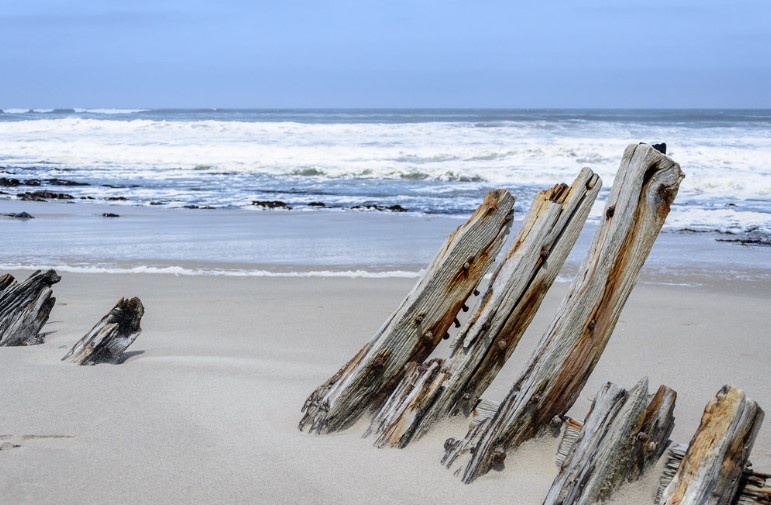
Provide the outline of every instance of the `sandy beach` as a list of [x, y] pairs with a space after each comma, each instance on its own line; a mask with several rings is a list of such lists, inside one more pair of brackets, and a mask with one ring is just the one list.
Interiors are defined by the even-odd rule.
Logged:
[[[0, 452], [0, 497], [8, 504], [99, 503], [425, 503], [431, 501], [450, 503], [509, 502], [521, 504], [540, 504], [558, 470], [553, 462], [557, 440], [549, 438], [532, 441], [507, 459], [504, 471], [491, 473], [465, 486], [439, 464], [445, 438], [464, 436], [466, 421], [458, 418], [435, 427], [427, 436], [403, 450], [378, 450], [362, 437], [366, 420], [337, 435], [317, 436], [297, 431], [301, 406], [307, 395], [364, 344], [410, 289], [415, 280], [395, 278], [289, 278], [151, 274], [62, 273], [62, 281], [54, 286], [57, 302], [46, 330], [52, 332], [42, 346], [0, 349], [3, 383], [0, 440], [21, 446]], [[645, 267], [608, 347], [571, 414], [583, 417], [596, 391], [607, 380], [628, 387], [646, 375], [653, 387], [665, 383], [678, 392], [674, 441], [687, 443], [697, 426], [704, 406], [723, 384], [735, 384], [767, 410], [771, 404], [771, 391], [766, 384], [771, 353], [767, 344], [768, 304], [771, 287], [766, 270], [728, 277], [706, 271]], [[59, 360], [121, 296], [140, 296], [146, 308], [142, 333], [123, 364], [76, 367]], [[515, 354], [484, 396], [500, 400], [551, 318], [568, 285], [567, 278], [555, 284]], [[651, 503], [658, 476], [655, 468], [644, 481], [623, 488], [613, 503]], [[758, 470], [771, 469], [771, 427], [762, 426], [751, 458]], [[28, 276], [29, 270], [12, 271], [19, 279]]]

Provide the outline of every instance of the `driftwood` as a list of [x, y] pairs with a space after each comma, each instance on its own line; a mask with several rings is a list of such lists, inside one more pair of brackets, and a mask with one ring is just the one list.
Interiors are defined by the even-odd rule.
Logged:
[[[754, 470], [748, 466], [742, 472], [738, 490], [731, 505], [758, 505], [771, 504], [771, 486], [766, 485], [771, 479], [771, 474], [763, 473]], [[656, 504], [661, 502], [664, 491], [671, 482], [678, 469], [688, 449], [688, 444], [673, 444], [667, 452], [664, 470], [660, 479], [660, 485], [656, 498]]]
[[72, 348], [62, 359], [81, 365], [93, 365], [99, 363], [118, 363], [124, 351], [134, 342], [141, 332], [140, 322], [144, 312], [144, 308], [139, 298], [134, 297], [129, 299], [121, 298], [112, 310], [104, 317], [81, 339]]
[[605, 348], [625, 302], [633, 287], [639, 272], [664, 222], [683, 176], [678, 164], [650, 146], [642, 144], [627, 146], [604, 212], [602, 223], [595, 235], [589, 252], [551, 324], [542, 338], [524, 370], [492, 419], [471, 428], [463, 441], [448, 440], [443, 463], [450, 467], [457, 466], [457, 473], [466, 484], [503, 462], [508, 451], [514, 449], [546, 427], [554, 417], [566, 413], [574, 403]]
[[53, 269], [45, 272], [37, 271], [20, 284], [9, 274], [0, 277], [0, 346], [15, 346], [41, 344], [44, 340], [45, 334], [39, 333], [48, 320], [51, 311], [55, 303], [51, 286], [61, 279]]
[[[699, 426], [680, 462], [672, 479], [660, 495], [658, 503], [669, 505], [709, 504], [731, 504], [738, 494], [746, 464], [764, 416], [763, 410], [739, 389], [732, 386], [726, 385], [717, 393], [716, 397], [707, 404]], [[672, 460], [667, 464], [671, 472]]]
[[572, 185], [559, 184], [537, 195], [510, 250], [496, 270], [478, 308], [461, 330], [453, 343], [450, 357], [411, 370], [373, 420], [365, 436], [373, 432], [378, 435], [376, 446], [405, 447], [411, 440], [420, 438], [437, 420], [451, 413], [470, 414], [483, 391], [487, 388], [515, 349], [578, 237], [601, 186], [600, 178], [588, 169], [583, 169]]
[[545, 500], [543, 505], [589, 505], [599, 500], [605, 500], [625, 481], [636, 481], [645, 469], [661, 456], [669, 443], [669, 436], [674, 426], [673, 412], [676, 394], [669, 388], [661, 386], [655, 395], [648, 396], [648, 380], [643, 378], [635, 387], [628, 391], [608, 382], [596, 396], [589, 413], [578, 435], [569, 434], [566, 429], [566, 440], [573, 440], [568, 444], [562, 442], [558, 456], [559, 471]]
[[403, 376], [406, 364], [412, 361], [423, 362], [446, 334], [461, 308], [501, 249], [510, 229], [514, 197], [504, 190], [494, 190], [489, 192], [481, 205], [467, 222], [450, 235], [425, 273], [395, 312], [374, 336], [352, 359], [308, 397], [302, 409], [304, 415], [299, 423], [300, 430], [309, 425], [311, 432], [326, 433], [343, 429], [351, 424], [369, 408], [375, 408], [391, 393]]

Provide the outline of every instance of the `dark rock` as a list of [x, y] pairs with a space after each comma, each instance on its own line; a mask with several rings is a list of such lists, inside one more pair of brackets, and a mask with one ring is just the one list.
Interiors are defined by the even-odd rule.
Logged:
[[185, 208], [188, 209], [199, 209], [199, 206], [191, 204], [189, 205], [182, 206]]
[[657, 144], [652, 144], [652, 147], [663, 154], [666, 154], [667, 148], [667, 147], [666, 143], [661, 143]]
[[22, 184], [18, 179], [12, 178], [0, 177], [0, 186], [7, 187], [14, 187], [18, 186]]
[[62, 193], [56, 193], [49, 191], [42, 190], [38, 191], [21, 193], [17, 195], [21, 200], [30, 201], [45, 201], [48, 199], [53, 199], [70, 200], [74, 198], [73, 196], [68, 194]]
[[291, 207], [284, 202], [275, 200], [275, 201], [266, 200], [264, 201], [259, 200], [257, 201], [252, 201], [252, 205], [264, 208], [273, 209], [282, 209], [291, 210]]
[[21, 219], [32, 219], [35, 217], [26, 212], [22, 212], [20, 213], [12, 213], [4, 214], [4, 215], [12, 218]]
[[112, 213], [104, 213], [103, 212], [102, 217], [109, 218], [116, 218], [120, 217], [120, 215]]
[[123, 196], [116, 196], [114, 197], [106, 197], [105, 200], [108, 201], [127, 201], [127, 198]]
[[156, 201], [153, 201], [149, 202], [149, 205], [153, 206], [164, 205], [164, 203], [162, 202]]
[[60, 186], [88, 186], [91, 184], [80, 182], [67, 180], [63, 179], [55, 178], [47, 179], [46, 178], [45, 182], [51, 185]]
[[356, 210], [372, 210], [381, 211], [402, 212], [406, 212], [409, 210], [397, 204], [389, 206], [385, 206], [373, 204], [365, 204], [363, 205], [356, 205], [350, 208]]
[[311, 202], [307, 204], [310, 207], [315, 207], [322, 208], [326, 207], [326, 204], [323, 202]]
[[83, 196], [79, 198], [83, 200], [94, 200], [95, 198], [91, 196]]

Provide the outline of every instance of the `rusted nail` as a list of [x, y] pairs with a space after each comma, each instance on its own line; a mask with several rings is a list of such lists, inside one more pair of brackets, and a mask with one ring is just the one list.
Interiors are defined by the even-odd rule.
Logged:
[[588, 327], [588, 328], [591, 332], [592, 331], [595, 329], [596, 325], [596, 321], [593, 319], [589, 322]]
[[473, 292], [474, 296], [479, 296], [480, 292], [476, 289], [475, 288]]
[[461, 310], [464, 312], [468, 312], [469, 308], [466, 304], [462, 305]]
[[544, 260], [546, 260], [548, 257], [550, 253], [550, 250], [548, 245], [544, 245], [541, 250], [540, 255], [540, 257]]
[[462, 325], [456, 317], [453, 322], [456, 328], [458, 328]]
[[424, 319], [424, 314], [420, 314], [415, 318], [415, 322], [418, 324], [420, 324]]
[[432, 341], [433, 339], [433, 332], [429, 330], [430, 331], [426, 331], [423, 335], [423, 338], [428, 341]]
[[490, 326], [490, 323], [488, 322], [486, 322], [482, 324], [481, 329], [482, 331], [486, 331], [489, 330]]
[[468, 270], [470, 268], [470, 264], [467, 260], [463, 265], [463, 269], [466, 270]]
[[444, 340], [446, 340], [450, 338], [450, 334], [448, 331], [443, 337]]
[[638, 441], [644, 442], [648, 440], [649, 437], [647, 433], [643, 432], [639, 432], [636, 437]]

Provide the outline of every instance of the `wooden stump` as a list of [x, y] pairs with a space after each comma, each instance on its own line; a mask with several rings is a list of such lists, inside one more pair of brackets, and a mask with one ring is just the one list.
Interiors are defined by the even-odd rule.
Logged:
[[664, 451], [669, 443], [668, 437], [674, 426], [673, 410], [676, 393], [662, 385], [655, 395], [648, 396], [648, 379], [643, 379], [629, 392], [609, 382], [600, 390], [582, 427], [576, 436], [566, 430], [566, 440], [573, 440], [570, 444], [560, 444], [559, 471], [543, 505], [589, 505], [599, 500], [606, 500], [625, 481], [637, 480], [645, 468], [656, 461]]
[[309, 396], [302, 409], [304, 415], [299, 423], [300, 430], [309, 425], [311, 432], [326, 433], [341, 430], [353, 423], [369, 407], [379, 407], [404, 376], [405, 365], [410, 361], [423, 362], [444, 336], [461, 308], [501, 249], [510, 229], [514, 197], [506, 190], [493, 190], [488, 193], [484, 201], [467, 222], [450, 235], [425, 273], [395, 312], [367, 344], [343, 367]]
[[134, 342], [141, 332], [140, 322], [144, 312], [144, 308], [139, 298], [134, 297], [129, 299], [121, 298], [112, 310], [104, 317], [80, 340], [73, 347], [61, 360], [70, 359], [73, 363], [81, 365], [93, 365], [99, 363], [118, 363], [124, 351]]
[[0, 346], [16, 346], [41, 344], [44, 340], [45, 334], [39, 333], [48, 320], [51, 311], [55, 303], [51, 286], [61, 280], [54, 270], [49, 270], [45, 272], [37, 271], [20, 284], [9, 274], [0, 277]]
[[554, 319], [513, 387], [490, 422], [481, 424], [468, 433], [463, 443], [454, 444], [446, 453], [443, 462], [449, 467], [458, 466], [456, 473], [467, 483], [484, 474], [509, 451], [536, 435], [556, 416], [564, 414], [574, 403], [605, 348], [622, 308], [636, 281], [639, 272], [664, 222], [683, 176], [678, 164], [649, 145], [640, 144], [627, 146], [603, 215], [603, 222], [595, 234], [589, 253], [573, 282]]
[[[672, 479], [660, 495], [659, 503], [669, 505], [706, 505], [731, 504], [738, 495], [742, 477], [756, 436], [764, 416], [763, 410], [740, 390], [732, 386], [726, 385], [717, 393], [716, 398], [708, 403], [701, 419], [701, 423], [682, 458]], [[672, 460], [667, 464], [672, 469]]]
[[452, 345], [452, 353], [447, 361], [440, 361], [434, 366], [421, 368], [423, 373], [432, 376], [419, 378], [409, 375], [403, 380], [409, 384], [400, 385], [373, 420], [365, 436], [373, 432], [378, 435], [375, 446], [404, 447], [413, 439], [418, 439], [438, 420], [454, 411], [468, 416], [476, 405], [482, 392], [487, 388], [515, 349], [578, 237], [601, 186], [600, 178], [588, 169], [583, 169], [572, 185], [559, 184], [536, 195], [519, 233], [505, 257], [494, 273], [479, 307], [461, 330]]

